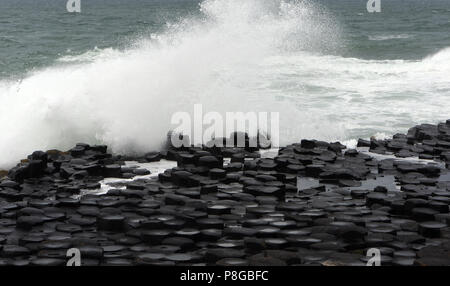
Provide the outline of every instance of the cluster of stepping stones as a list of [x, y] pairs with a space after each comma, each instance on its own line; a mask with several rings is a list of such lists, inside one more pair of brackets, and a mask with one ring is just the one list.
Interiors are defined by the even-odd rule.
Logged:
[[[34, 152], [0, 179], [0, 265], [66, 265], [68, 249], [77, 248], [81, 254], [81, 265], [208, 265], [231, 266], [338, 265], [365, 265], [372, 257], [366, 255], [370, 248], [379, 249], [381, 265], [407, 266], [412, 265], [450, 265], [450, 120], [436, 125], [424, 124], [411, 128], [407, 134], [397, 134], [386, 140], [359, 140], [357, 149], [347, 149], [344, 145], [313, 140], [304, 140], [282, 148], [273, 157], [262, 157], [257, 147], [181, 147], [135, 157], [108, 154], [106, 146], [77, 145], [66, 153], [55, 150]], [[176, 161], [178, 166], [151, 177], [146, 169], [125, 165], [125, 161], [154, 162], [162, 159]], [[120, 178], [124, 181], [101, 195], [97, 191], [105, 178]], [[379, 183], [387, 178], [392, 178], [392, 185]], [[314, 184], [307, 187], [305, 178]]]

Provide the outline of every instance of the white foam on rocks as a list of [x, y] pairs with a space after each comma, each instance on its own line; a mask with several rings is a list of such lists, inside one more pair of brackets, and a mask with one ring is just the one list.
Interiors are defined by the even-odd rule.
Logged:
[[433, 164], [439, 167], [440, 168], [445, 168], [445, 163], [437, 161], [430, 159], [421, 159], [417, 156], [411, 157], [401, 158], [403, 157], [396, 157], [395, 154], [381, 154], [370, 152], [368, 147], [358, 147], [357, 150], [361, 153], [366, 154], [380, 161], [386, 159], [393, 159], [397, 161], [409, 162], [410, 163], [429, 164]]
[[126, 183], [138, 180], [146, 179], [150, 179], [157, 178], [159, 174], [164, 172], [165, 170], [173, 168], [177, 166], [177, 162], [163, 159], [157, 162], [141, 163], [134, 161], [126, 161], [124, 167], [135, 167], [141, 169], [145, 169], [151, 172], [147, 175], [138, 175], [134, 177], [129, 179], [119, 178], [105, 178], [99, 182], [101, 185], [99, 189], [90, 190], [82, 189], [79, 196], [82, 196], [88, 194], [102, 195], [107, 193], [111, 189], [126, 189]]

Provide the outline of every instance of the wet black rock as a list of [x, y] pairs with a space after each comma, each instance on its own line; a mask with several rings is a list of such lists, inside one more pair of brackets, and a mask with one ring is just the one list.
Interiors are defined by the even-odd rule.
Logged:
[[114, 231], [118, 232], [123, 231], [123, 230], [125, 226], [125, 217], [120, 215], [103, 215], [99, 214], [101, 215], [97, 218], [98, 230]]
[[225, 258], [216, 262], [216, 265], [219, 266], [225, 267], [229, 266], [233, 266], [237, 267], [242, 266], [249, 266], [249, 264], [248, 260], [237, 258]]
[[64, 266], [66, 262], [66, 261], [62, 259], [52, 258], [37, 258], [31, 260], [30, 265], [35, 266]]
[[357, 146], [358, 147], [371, 147], [371, 141], [362, 139], [358, 139]]
[[224, 179], [226, 176], [226, 171], [222, 169], [216, 168], [214, 168], [209, 171], [209, 175], [211, 178], [212, 179]]
[[209, 214], [218, 215], [229, 214], [231, 211], [231, 207], [227, 205], [219, 204], [215, 204], [208, 207], [208, 212]]
[[[281, 148], [275, 158], [262, 158], [256, 147], [251, 147], [248, 135], [233, 134], [231, 141], [242, 135], [246, 145], [242, 147], [223, 148], [217, 146], [185, 147], [133, 157], [107, 154], [107, 147], [79, 143], [67, 153], [54, 150], [35, 152], [8, 173], [9, 177], [0, 179], [0, 255], [6, 265], [64, 265], [66, 249], [77, 246], [82, 253], [83, 265], [316, 265], [364, 265], [368, 258], [360, 255], [373, 247], [381, 249], [383, 265], [449, 265], [450, 177], [447, 169], [450, 162], [450, 126], [449, 122], [436, 125], [424, 124], [411, 128], [407, 134], [397, 134], [386, 140], [358, 140], [358, 149], [347, 149], [338, 142], [331, 143], [314, 140], [305, 140]], [[177, 161], [178, 166], [152, 177], [148, 170], [135, 166], [124, 165], [124, 161], [155, 162], [163, 158]], [[105, 194], [98, 194], [104, 177], [118, 177]], [[431, 163], [402, 158], [415, 157], [435, 161]], [[396, 155], [389, 157], [373, 157], [371, 153]]]
[[211, 248], [207, 250], [206, 249], [205, 258], [206, 262], [213, 263], [219, 260], [226, 258], [244, 258], [246, 254], [243, 250], [230, 249], [216, 248]]
[[446, 224], [434, 221], [428, 221], [419, 224], [419, 233], [426, 237], [436, 238], [441, 236], [441, 229], [445, 228], [447, 226]]
[[145, 160], [146, 158], [147, 162], [153, 162], [160, 161], [162, 157], [162, 154], [158, 152], [153, 152], [155, 153], [147, 153], [145, 156]]
[[251, 266], [287, 266], [286, 262], [280, 259], [269, 256], [265, 253], [261, 253], [252, 256], [248, 258], [249, 264]]
[[28, 230], [35, 226], [42, 224], [46, 221], [49, 220], [47, 217], [40, 215], [32, 215], [28, 216], [21, 216], [17, 218], [16, 224], [17, 228], [21, 228], [27, 230]]
[[116, 164], [112, 164], [110, 165], [106, 165], [103, 170], [103, 174], [105, 177], [109, 177], [120, 178], [121, 176], [121, 169], [120, 165]]
[[198, 165], [200, 166], [204, 166], [212, 169], [213, 168], [218, 168], [222, 167], [220, 160], [213, 156], [203, 156], [198, 159]]
[[29, 254], [30, 254], [30, 250], [28, 248], [20, 246], [14, 245], [3, 245], [2, 249], [0, 253], [0, 256], [3, 257], [11, 258], [12, 257], [25, 256]]
[[153, 230], [146, 230], [141, 232], [141, 237], [144, 241], [148, 242], [153, 245], [156, 245], [160, 243], [167, 237], [169, 237], [169, 235], [173, 232], [170, 230], [159, 229], [155, 229]]

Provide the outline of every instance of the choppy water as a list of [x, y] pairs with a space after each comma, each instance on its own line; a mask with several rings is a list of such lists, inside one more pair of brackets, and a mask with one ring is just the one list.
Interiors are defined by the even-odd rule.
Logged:
[[82, 14], [67, 14], [65, 0], [1, 0], [0, 5], [0, 119], [2, 130], [0, 141], [0, 167], [7, 167], [35, 149], [68, 148], [79, 141], [108, 144], [116, 152], [146, 151], [159, 148], [169, 128], [171, 115], [177, 111], [193, 111], [193, 103], [203, 103], [204, 111], [280, 111], [281, 144], [305, 138], [348, 141], [360, 137], [379, 136], [402, 132], [416, 123], [433, 122], [450, 118], [450, 0], [382, 0], [382, 13], [367, 14], [365, 0], [321, 1], [245, 0], [206, 0], [202, 2], [187, 0], [81, 0]]

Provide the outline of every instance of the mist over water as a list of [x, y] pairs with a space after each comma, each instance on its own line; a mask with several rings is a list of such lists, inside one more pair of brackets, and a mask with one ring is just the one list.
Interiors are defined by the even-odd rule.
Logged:
[[[36, 149], [68, 149], [78, 142], [107, 144], [113, 152], [122, 153], [144, 152], [161, 149], [168, 131], [174, 127], [170, 123], [172, 113], [180, 111], [193, 112], [194, 103], [202, 103], [204, 112], [215, 111], [223, 113], [230, 111], [280, 111], [280, 144], [288, 144], [306, 138], [346, 141], [360, 137], [401, 132], [415, 123], [430, 122], [447, 119], [450, 114], [450, 49], [445, 49], [418, 60], [373, 60], [342, 56], [346, 31], [332, 13], [320, 5], [307, 1], [255, 0], [205, 0], [198, 7], [198, 13], [169, 23], [163, 31], [135, 39], [124, 49], [108, 48], [91, 50], [80, 55], [63, 56], [54, 64], [25, 75], [19, 80], [0, 80], [0, 120], [3, 132], [0, 142], [0, 167], [9, 167]], [[391, 36], [387, 40], [397, 39]]]

